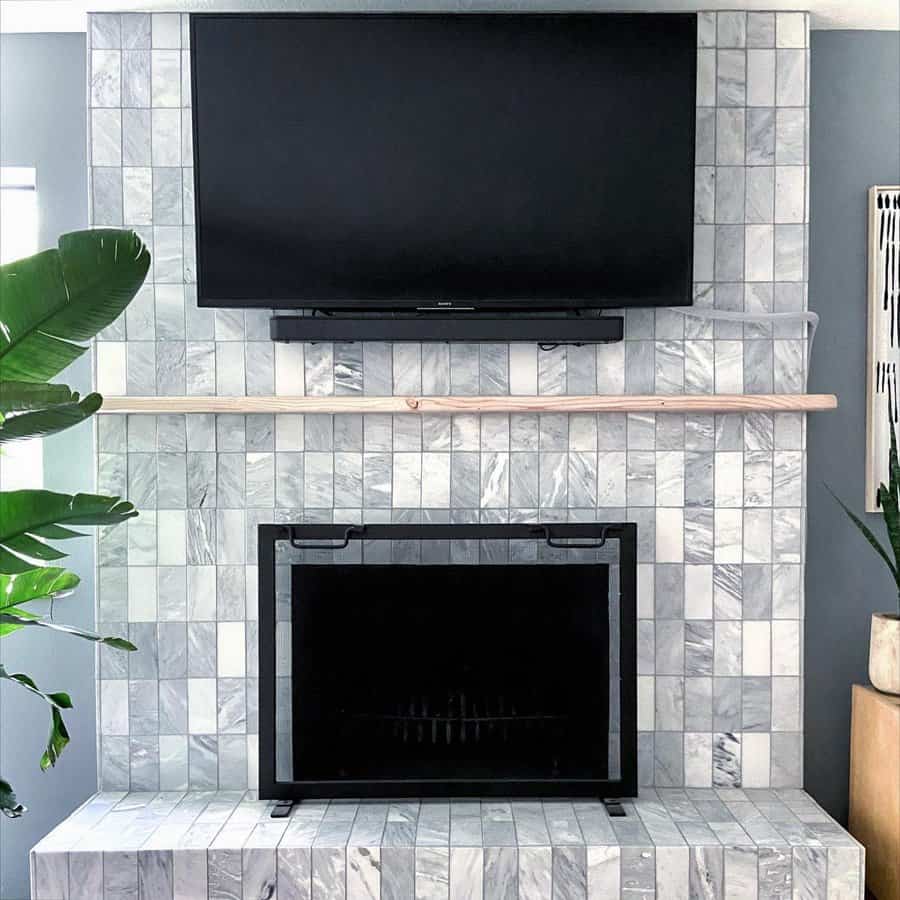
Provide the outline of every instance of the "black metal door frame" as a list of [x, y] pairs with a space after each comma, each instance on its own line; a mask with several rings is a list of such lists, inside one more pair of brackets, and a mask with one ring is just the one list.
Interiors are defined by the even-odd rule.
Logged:
[[[308, 798], [399, 797], [620, 797], [637, 795], [637, 653], [636, 592], [637, 576], [636, 523], [536, 524], [442, 525], [392, 524], [380, 525], [262, 524], [258, 526], [259, 624], [259, 794], [262, 799], [297, 800]], [[456, 779], [452, 777], [437, 779], [367, 780], [361, 779], [277, 781], [276, 776], [276, 623], [275, 558], [277, 541], [287, 542], [300, 549], [342, 549], [354, 540], [477, 540], [544, 539], [551, 547], [577, 549], [602, 546], [606, 539], [619, 540], [621, 765], [619, 779], [582, 779], [560, 778], [526, 779]]]

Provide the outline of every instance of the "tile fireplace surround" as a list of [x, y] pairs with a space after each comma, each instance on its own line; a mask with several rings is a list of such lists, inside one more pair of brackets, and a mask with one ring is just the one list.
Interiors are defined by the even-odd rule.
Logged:
[[[787, 897], [860, 898], [862, 850], [802, 792], [802, 591], [805, 530], [805, 415], [798, 413], [707, 415], [600, 414], [103, 416], [98, 423], [98, 488], [133, 500], [141, 517], [98, 535], [98, 627], [105, 633], [127, 633], [141, 650], [128, 656], [102, 648], [98, 658], [99, 794], [41, 842], [32, 855], [33, 896], [43, 898], [201, 898], [476, 897]], [[307, 803], [288, 821], [269, 820], [256, 794], [258, 754], [256, 525], [261, 522], [551, 522], [600, 520], [638, 523], [638, 757], [641, 797], [619, 821], [592, 803]], [[269, 342], [267, 314], [196, 308], [188, 18], [178, 13], [92, 15], [89, 23], [91, 222], [136, 228], [154, 253], [150, 278], [123, 318], [101, 334], [96, 350], [97, 389], [108, 395], [479, 395], [803, 392], [806, 342], [802, 326], [699, 321], [665, 310], [629, 310], [620, 344], [541, 351], [533, 345], [277, 344]], [[699, 13], [694, 306], [748, 312], [806, 309], [808, 195], [808, 16], [804, 13]]]

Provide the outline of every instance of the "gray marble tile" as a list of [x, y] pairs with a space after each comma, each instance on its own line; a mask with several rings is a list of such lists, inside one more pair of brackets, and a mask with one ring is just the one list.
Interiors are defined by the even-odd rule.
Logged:
[[456, 394], [477, 393], [479, 381], [479, 345], [472, 344], [452, 343], [450, 347], [449, 357], [450, 369], [450, 392]]
[[792, 861], [790, 849], [778, 847], [763, 847], [759, 848], [758, 879], [758, 888], [760, 900], [775, 900], [775, 898], [791, 896], [793, 883], [792, 876]]
[[243, 900], [267, 900], [275, 896], [277, 883], [276, 854], [274, 849], [255, 847], [244, 847], [242, 854], [242, 891]]
[[121, 52], [117, 49], [95, 49], [90, 53], [90, 105], [95, 108], [100, 107], [118, 107], [122, 105], [121, 83], [122, 65]]
[[709, 677], [689, 677], [685, 677], [685, 731], [690, 732], [710, 732], [713, 726], [712, 711], [712, 698], [713, 680]]
[[104, 896], [123, 897], [137, 896], [138, 889], [137, 874], [137, 852], [103, 852], [103, 886]]
[[803, 108], [780, 107], [776, 110], [775, 119], [775, 162], [779, 165], [803, 165], [806, 161], [806, 142], [807, 110]]
[[90, 46], [93, 50], [104, 49], [116, 49], [122, 47], [122, 36], [121, 17], [117, 14], [95, 14], [90, 17]]
[[409, 897], [415, 896], [416, 882], [416, 857], [415, 850], [411, 847], [394, 847], [384, 846], [381, 851], [381, 887], [383, 900], [404, 900]]
[[[139, 49], [123, 51], [121, 55], [121, 74], [122, 86], [121, 91], [123, 107], [132, 112], [149, 108], [151, 99], [151, 58], [149, 50]], [[149, 128], [150, 114], [148, 109], [145, 115], [141, 116], [141, 120], [147, 123], [149, 139]], [[146, 162], [150, 162], [149, 157]]]
[[552, 852], [552, 863], [553, 897], [562, 900], [576, 900], [587, 897], [587, 850], [582, 847], [553, 847]]
[[634, 900], [655, 893], [655, 855], [652, 848], [643, 848], [632, 846], [622, 846], [620, 858], [621, 876], [621, 895], [624, 900]]
[[280, 846], [277, 851], [277, 888], [279, 900], [311, 900], [311, 852], [309, 848], [288, 846]]
[[747, 65], [746, 52], [741, 49], [719, 49], [716, 53], [716, 102], [718, 107], [741, 107], [745, 105], [746, 99], [746, 71]]
[[92, 173], [92, 199], [93, 221], [95, 225], [110, 226], [121, 226], [123, 222], [123, 199], [122, 170], [118, 168], [106, 168], [96, 167]]
[[360, 344], [336, 344], [334, 348], [334, 394], [342, 395], [363, 394], [363, 352]]
[[168, 850], [143, 850], [138, 852], [138, 892], [140, 896], [155, 897], [169, 897], [174, 895], [173, 868], [173, 852]]
[[422, 392], [427, 395], [446, 395], [450, 393], [450, 350], [448, 345], [440, 344], [424, 344], [421, 351], [422, 381]]
[[513, 847], [485, 847], [483, 854], [483, 872], [484, 896], [485, 900], [515, 900], [518, 893], [518, 863], [517, 850]]
[[775, 143], [776, 127], [775, 110], [771, 108], [752, 108], [747, 110], [746, 153], [746, 163], [751, 166], [767, 166], [775, 163]]
[[715, 109], [711, 107], [697, 109], [695, 129], [695, 161], [697, 165], [714, 165], [716, 161], [715, 148]]
[[828, 880], [827, 884], [828, 896], [837, 900], [857, 900], [861, 891], [860, 862], [860, 851], [855, 848], [845, 847], [828, 847], [827, 854]]
[[775, 14], [771, 12], [749, 12], [747, 16], [747, 46], [752, 47], [775, 47]]
[[716, 733], [713, 739], [713, 784], [717, 787], [730, 787], [739, 786], [741, 781], [741, 745], [739, 736], [732, 733]]
[[800, 107], [804, 105], [805, 99], [806, 55], [805, 51], [798, 49], [777, 49], [776, 54], [776, 105], [783, 107]]
[[708, 621], [691, 621], [684, 624], [684, 638], [685, 642], [684, 651], [684, 664], [685, 674], [691, 676], [709, 676], [713, 674], [713, 623]]
[[121, 46], [126, 49], [149, 49], [151, 45], [151, 21], [150, 14], [144, 13], [130, 13], [121, 15]]
[[180, 110], [174, 109], [156, 108], [151, 111], [151, 127], [152, 157], [154, 165], [167, 166], [178, 166], [182, 164], [182, 124]]
[[803, 755], [803, 745], [802, 734], [795, 732], [787, 733], [773, 733], [771, 739], [771, 778], [773, 786], [780, 787], [794, 786], [802, 783]]
[[690, 896], [712, 900], [721, 900], [725, 897], [724, 856], [722, 848], [718, 847], [693, 847], [690, 851]]
[[654, 784], [662, 786], [674, 786], [679, 785], [683, 782], [684, 760], [683, 736], [681, 731], [658, 731], [654, 734]]
[[242, 868], [241, 849], [210, 849], [208, 853], [208, 888], [210, 900], [239, 900], [242, 896]]
[[587, 345], [581, 347], [571, 346], [567, 349], [566, 389], [569, 394], [588, 394], [595, 393], [597, 388], [597, 356], [595, 347]]

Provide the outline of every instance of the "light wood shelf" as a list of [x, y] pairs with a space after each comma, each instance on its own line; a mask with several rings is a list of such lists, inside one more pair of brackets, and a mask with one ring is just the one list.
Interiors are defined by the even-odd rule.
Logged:
[[106, 397], [100, 412], [107, 414], [175, 414], [186, 413], [241, 414], [304, 413], [427, 413], [592, 412], [695, 413], [810, 412], [836, 409], [837, 397], [830, 394], [713, 394], [705, 395], [457, 396], [282, 396], [225, 397], [221, 396], [176, 396]]

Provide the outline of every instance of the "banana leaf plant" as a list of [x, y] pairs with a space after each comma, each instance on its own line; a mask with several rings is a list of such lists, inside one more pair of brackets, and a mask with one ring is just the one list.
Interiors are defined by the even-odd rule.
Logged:
[[[101, 407], [102, 397], [96, 392], [81, 396], [64, 384], [48, 383], [90, 348], [87, 342], [121, 315], [141, 286], [149, 268], [151, 254], [132, 230], [99, 229], [62, 235], [57, 247], [0, 267], [0, 454], [4, 444], [58, 433], [89, 418]], [[56, 543], [84, 536], [81, 526], [115, 525], [139, 514], [131, 504], [119, 498], [80, 493], [71, 495], [42, 490], [0, 491], [0, 638], [6, 638], [26, 628], [42, 628], [131, 652], [137, 648], [124, 638], [104, 636], [53, 621], [53, 603], [73, 593], [80, 581], [76, 574], [54, 564], [68, 556]], [[0, 680], [6, 680], [45, 701], [50, 711], [50, 728], [46, 747], [40, 759], [41, 770], [54, 766], [70, 738], [62, 714], [74, 704], [66, 691], [43, 691], [27, 673], [11, 673], [0, 663]], [[0, 777], [0, 811], [14, 818], [25, 812], [11, 785]], [[49, 612], [26, 608], [37, 603], [49, 604]]]
[[893, 421], [889, 413], [890, 448], [889, 453], [889, 484], [880, 483], [876, 496], [877, 502], [881, 511], [891, 551], [891, 554], [867, 525], [826, 485], [826, 487], [869, 544], [882, 559], [890, 571], [898, 590], [898, 612], [900, 612], [900, 460], [898, 456], [897, 440]]

